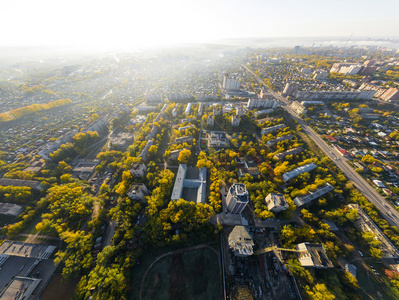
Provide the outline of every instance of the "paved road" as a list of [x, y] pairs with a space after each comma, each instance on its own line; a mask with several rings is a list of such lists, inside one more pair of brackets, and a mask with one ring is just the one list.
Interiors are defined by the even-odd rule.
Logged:
[[259, 83], [269, 90], [272, 95], [277, 99], [282, 107], [295, 119], [296, 119], [303, 129], [309, 136], [325, 153], [338, 167], [345, 175], [359, 190], [363, 195], [381, 211], [383, 217], [387, 220], [389, 224], [399, 227], [399, 213], [396, 209], [389, 205], [385, 199], [351, 167], [347, 164], [347, 159], [341, 156], [335, 149], [330, 146], [304, 121], [290, 108], [288, 100], [276, 93], [270, 90], [270, 88], [253, 72], [244, 65], [242, 66], [257, 79]]

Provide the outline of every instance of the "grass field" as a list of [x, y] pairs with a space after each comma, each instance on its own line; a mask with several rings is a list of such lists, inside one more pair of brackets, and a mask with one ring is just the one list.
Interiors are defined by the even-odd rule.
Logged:
[[[150, 270], [147, 275], [143, 288], [143, 300], [174, 299], [196, 299], [201, 300], [220, 299], [221, 293], [221, 283], [218, 256], [210, 249], [204, 248], [167, 256], [158, 261]], [[136, 284], [132, 291], [130, 299], [140, 299], [139, 293], [141, 281], [139, 276], [134, 276], [136, 278]], [[148, 267], [151, 263], [151, 259], [146, 259], [145, 255], [137, 271], [142, 274], [146, 271], [144, 265]]]
[[62, 278], [60, 274], [55, 274], [40, 296], [39, 300], [55, 300], [53, 299], [62, 300], [69, 300], [72, 298], [75, 289], [80, 279], [78, 278], [74, 278], [64, 282], [60, 279]]

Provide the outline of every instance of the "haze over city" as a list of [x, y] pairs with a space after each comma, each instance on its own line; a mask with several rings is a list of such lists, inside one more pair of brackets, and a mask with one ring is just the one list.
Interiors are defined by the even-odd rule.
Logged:
[[159, 1], [52, 1], [2, 0], [0, 4], [0, 205], [0, 300], [7, 300], [301, 300], [399, 300], [399, 36], [398, 1], [249, 0]]
[[276, 37], [347, 37], [351, 36], [364, 38], [373, 37], [393, 37], [398, 36], [399, 21], [397, 17], [399, 2], [394, 0], [372, 1], [373, 0], [335, 1], [306, 0], [300, 1], [293, 0], [275, 1], [251, 0], [188, 1], [178, 0], [164, 1], [160, 0], [144, 1], [53, 1], [47, 0], [31, 1], [25, 0], [17, 1], [5, 0], [0, 3], [1, 46], [48, 46], [111, 49], [132, 49], [189, 43], [214, 42], [224, 39]]

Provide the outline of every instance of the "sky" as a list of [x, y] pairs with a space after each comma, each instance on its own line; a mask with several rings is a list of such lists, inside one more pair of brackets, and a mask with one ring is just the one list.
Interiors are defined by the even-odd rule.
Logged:
[[129, 0], [104, 0], [0, 0], [0, 47], [9, 46], [68, 46], [91, 47], [142, 47], [185, 43], [214, 42], [220, 39], [233, 38], [274, 37], [316, 37], [333, 36], [348, 37], [352, 34], [357, 37], [386, 37], [399, 36], [399, 0], [245, 0]]

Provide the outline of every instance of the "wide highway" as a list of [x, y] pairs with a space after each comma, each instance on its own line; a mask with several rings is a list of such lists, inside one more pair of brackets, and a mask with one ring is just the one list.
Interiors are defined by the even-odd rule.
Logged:
[[292, 110], [287, 99], [274, 92], [253, 72], [244, 65], [241, 65], [258, 80], [258, 82], [268, 89], [271, 94], [278, 100], [280, 104], [302, 127], [304, 131], [316, 144], [338, 167], [345, 175], [358, 189], [364, 196], [380, 210], [383, 216], [388, 222], [391, 225], [397, 226], [399, 229], [399, 212], [393, 207], [363, 178], [349, 165], [346, 158], [341, 156], [335, 149], [330, 146], [302, 119], [298, 115], [294, 110]]

